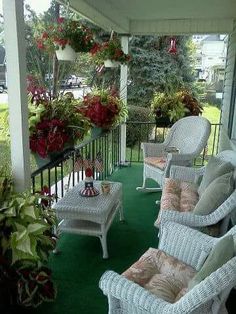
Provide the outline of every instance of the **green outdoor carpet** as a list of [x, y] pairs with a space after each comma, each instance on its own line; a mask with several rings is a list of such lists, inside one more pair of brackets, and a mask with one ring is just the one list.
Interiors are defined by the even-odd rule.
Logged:
[[62, 252], [58, 255], [52, 255], [50, 261], [50, 266], [53, 271], [53, 276], [58, 288], [58, 292], [56, 301], [52, 303], [45, 303], [32, 312], [36, 314], [104, 314], [108, 313], [107, 306], [107, 299], [102, 293], [98, 286], [99, 279], [104, 272], [109, 269], [121, 273], [140, 257], [149, 247], [157, 247], [158, 244], [157, 235], [158, 230], [154, 227], [154, 222], [157, 216], [158, 207], [154, 202], [160, 198], [160, 192], [153, 193], [141, 192], [136, 191], [136, 187], [142, 183], [142, 164], [132, 164], [132, 167], [125, 167], [118, 170], [112, 175], [111, 180], [123, 182], [124, 208], [125, 222], [119, 222], [119, 216], [116, 217], [107, 235], [109, 259], [103, 261], [100, 240], [95, 237], [66, 234], [62, 234], [59, 241], [58, 247]]

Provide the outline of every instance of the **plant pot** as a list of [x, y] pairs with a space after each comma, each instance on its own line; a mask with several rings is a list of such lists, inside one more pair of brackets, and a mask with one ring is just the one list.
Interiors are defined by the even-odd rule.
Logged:
[[169, 118], [170, 117], [155, 117], [156, 125], [156, 127], [164, 128], [165, 127], [171, 127], [173, 124], [172, 120], [171, 122]]
[[56, 55], [58, 60], [65, 61], [75, 61], [77, 55], [75, 51], [71, 46], [67, 44], [63, 50], [59, 45], [59, 49], [56, 50]]
[[47, 164], [51, 162], [56, 160], [58, 158], [62, 156], [65, 152], [70, 151], [73, 149], [73, 144], [69, 144], [69, 143], [64, 147], [63, 151], [50, 153], [47, 158], [42, 158], [42, 157], [35, 153], [33, 154], [38, 168], [44, 167]]
[[108, 60], [104, 60], [104, 66], [110, 68], [115, 68], [119, 66], [121, 64], [119, 62], [110, 60], [111, 59], [106, 59]]
[[93, 127], [91, 130], [91, 138], [96, 138], [100, 136], [104, 133], [104, 129], [100, 127]]
[[33, 154], [36, 162], [37, 167], [40, 168], [41, 168], [50, 162], [51, 162], [51, 158], [50, 157], [44, 158], [43, 158], [37, 154]]

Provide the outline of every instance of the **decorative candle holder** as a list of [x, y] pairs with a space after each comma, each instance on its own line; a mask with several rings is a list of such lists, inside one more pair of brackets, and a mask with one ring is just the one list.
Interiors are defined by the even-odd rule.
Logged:
[[93, 172], [91, 168], [86, 168], [85, 173], [86, 177], [84, 181], [85, 182], [85, 186], [84, 188], [80, 190], [80, 195], [84, 197], [93, 197], [99, 195], [99, 191], [93, 186], [93, 176], [92, 178]]

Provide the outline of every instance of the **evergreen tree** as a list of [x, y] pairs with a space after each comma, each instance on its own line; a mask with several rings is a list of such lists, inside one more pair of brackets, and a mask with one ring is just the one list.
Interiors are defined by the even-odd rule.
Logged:
[[190, 41], [189, 37], [181, 36], [176, 37], [177, 49], [177, 54], [170, 54], [168, 50], [170, 43], [170, 37], [164, 36], [134, 36], [130, 42], [130, 51], [132, 56], [132, 60], [129, 65], [129, 74], [131, 83], [128, 87], [128, 100], [129, 104], [149, 107], [154, 91], [167, 92], [171, 92], [183, 88], [191, 88], [194, 80], [194, 74], [192, 66], [192, 58], [191, 54]]

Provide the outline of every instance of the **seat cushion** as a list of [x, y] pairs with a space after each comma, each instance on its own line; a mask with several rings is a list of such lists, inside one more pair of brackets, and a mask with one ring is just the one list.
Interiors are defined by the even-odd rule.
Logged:
[[136, 283], [145, 288], [157, 296], [171, 303], [175, 302], [176, 297], [182, 289], [187, 287], [189, 282], [194, 276], [196, 272], [192, 267], [167, 254], [159, 249], [149, 248], [141, 257], [138, 261], [133, 264], [130, 268], [126, 270], [123, 274], [126, 278]]
[[202, 194], [193, 211], [194, 214], [201, 215], [207, 215], [211, 213], [219, 207], [230, 195], [233, 191], [234, 180], [233, 177], [233, 172], [228, 172], [230, 173], [226, 173], [223, 175], [218, 177], [212, 181]]
[[199, 186], [198, 191], [199, 195], [201, 196], [205, 190], [212, 181], [218, 177], [223, 175], [224, 174], [234, 170], [234, 168], [232, 164], [214, 156], [210, 158], [208, 164], [206, 165], [205, 172], [203, 176], [202, 180]]
[[196, 274], [189, 282], [188, 287], [188, 289], [191, 289], [207, 277], [213, 272], [215, 271], [228, 261], [234, 256], [234, 242], [233, 237], [234, 236], [230, 235], [224, 237], [217, 242], [211, 251], [205, 262], [200, 270]]
[[192, 211], [198, 201], [198, 198], [197, 187], [195, 184], [188, 182], [177, 180], [175, 180], [171, 178], [166, 178], [162, 194], [161, 201], [161, 210], [173, 210], [183, 212]]
[[145, 163], [151, 166], [156, 167], [162, 170], [164, 170], [166, 165], [166, 158], [164, 157], [147, 157], [144, 159], [144, 163]]

